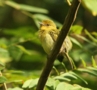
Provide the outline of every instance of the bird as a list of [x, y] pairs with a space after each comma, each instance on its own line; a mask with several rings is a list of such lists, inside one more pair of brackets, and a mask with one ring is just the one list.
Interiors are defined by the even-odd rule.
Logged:
[[[55, 23], [51, 20], [42, 20], [44, 21], [40, 22], [40, 27], [38, 33], [40, 41], [44, 50], [47, 54], [47, 56], [48, 54], [49, 56], [52, 51], [57, 39], [60, 32], [60, 30], [58, 30]], [[66, 36], [66, 37], [61, 47], [57, 57], [60, 62], [62, 62], [64, 57], [68, 57], [66, 58], [68, 59], [70, 63], [72, 68], [73, 68], [73, 63], [68, 54], [68, 53], [72, 48], [72, 43], [69, 37], [70, 36]]]

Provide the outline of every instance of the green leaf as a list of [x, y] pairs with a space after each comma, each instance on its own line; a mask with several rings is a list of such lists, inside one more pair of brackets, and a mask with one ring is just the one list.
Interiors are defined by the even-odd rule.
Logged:
[[83, 27], [78, 25], [73, 25], [70, 29], [70, 31], [71, 33], [80, 34], [82, 33]]
[[76, 85], [78, 84], [73, 85], [66, 83], [63, 82], [59, 83], [56, 89], [57, 90], [90, 90], [92, 89], [81, 87], [83, 86]]
[[[9, 53], [7, 49], [1, 48], [0, 49], [0, 61], [4, 63], [3, 64], [5, 64], [10, 61], [11, 61]], [[1, 66], [2, 67], [2, 63]]]
[[93, 57], [92, 55], [92, 66], [95, 67], [96, 67], [96, 62]]
[[25, 4], [20, 4], [20, 9], [23, 10], [33, 12], [39, 13], [43, 13], [47, 14], [48, 12], [49, 11], [45, 9], [32, 6], [24, 5]]
[[96, 37], [97, 37], [97, 32], [93, 31], [92, 34], [93, 35]]
[[4, 69], [5, 68], [3, 63], [0, 61], [0, 71]]
[[78, 45], [81, 49], [82, 47], [82, 45], [75, 39], [71, 37], [70, 36], [71, 41], [75, 44]]
[[29, 88], [33, 88], [37, 85], [39, 78], [32, 80], [29, 86]]
[[2, 32], [8, 35], [10, 35], [20, 38], [25, 38], [30, 39], [28, 38], [33, 38], [33, 36], [36, 32], [36, 29], [34, 27], [28, 26], [25, 26], [21, 27], [13, 29], [6, 29]]
[[41, 13], [48, 13], [48, 10], [45, 9], [32, 6], [21, 4], [15, 3], [17, 2], [9, 1], [5, 1], [5, 4], [19, 10], [23, 10], [32, 12]]
[[97, 45], [85, 37], [80, 35], [76, 35], [77, 37], [91, 44], [95, 46], [97, 46]]
[[0, 6], [4, 6], [4, 0], [0, 0]]
[[9, 47], [8, 50], [10, 55], [13, 59], [18, 60], [20, 59], [23, 53], [22, 49], [21, 51], [20, 49], [21, 48], [19, 48], [14, 45], [13, 45]]
[[77, 77], [76, 77], [68, 72], [61, 75], [61, 76], [65, 77], [71, 79], [69, 78], [77, 79]]
[[26, 81], [25, 81], [22, 87], [22, 88], [26, 88], [29, 87], [29, 86], [33, 80], [34, 79], [30, 79]]
[[70, 82], [68, 81], [71, 81], [71, 79], [76, 79], [78, 78], [74, 75], [73, 75], [69, 72], [65, 73], [60, 75], [61, 76], [57, 76], [53, 79], [59, 80], [66, 81]]
[[79, 71], [83, 73], [88, 73], [90, 75], [96, 76], [97, 78], [97, 73], [94, 72], [94, 71], [86, 69], [79, 69], [76, 71]]
[[55, 80], [54, 78], [48, 78], [48, 80], [46, 84], [46, 87], [51, 90], [55, 90], [55, 89], [59, 83], [59, 80]]
[[2, 56], [7, 57], [8, 55], [8, 51], [6, 49], [0, 48], [0, 57], [4, 57]]
[[55, 79], [58, 80], [66, 81], [70, 82], [71, 80], [67, 78], [60, 76], [56, 76]]
[[97, 73], [97, 67], [88, 67], [86, 68]]
[[85, 60], [81, 59], [82, 63], [85, 69], [86, 65], [87, 67]]
[[81, 77], [75, 73], [73, 72], [71, 72], [69, 73], [75, 76], [86, 84], [88, 84], [88, 82]]
[[20, 45], [16, 45], [16, 47], [17, 47], [25, 53], [29, 55], [31, 55], [31, 52], [26, 49], [22, 46]]
[[86, 29], [85, 32], [87, 36], [88, 34], [88, 36], [92, 41], [97, 43], [97, 39], [95, 39]]
[[0, 76], [0, 83], [5, 83], [7, 80], [4, 76]]
[[52, 78], [48, 78], [48, 82], [47, 80], [46, 86], [51, 87], [54, 85], [55, 80]]
[[86, 88], [85, 88], [76, 84], [75, 84], [73, 88], [71, 89], [74, 90], [90, 90], [92, 89]]
[[8, 77], [8, 81], [6, 82], [11, 83], [22, 83], [26, 80], [31, 78], [31, 75], [30, 77], [28, 72], [14, 70], [7, 70], [7, 73], [4, 74]]
[[54, 83], [53, 87], [54, 89], [55, 90], [56, 90], [56, 88], [60, 82], [59, 80], [55, 80]]
[[56, 90], [72, 90], [73, 86], [70, 84], [62, 82], [60, 82], [56, 88]]
[[16, 87], [14, 88], [8, 88], [8, 90], [24, 90], [18, 87]]
[[82, 4], [84, 7], [85, 8], [90, 12], [92, 13], [92, 15], [96, 16], [97, 14], [97, 0], [82, 0]]

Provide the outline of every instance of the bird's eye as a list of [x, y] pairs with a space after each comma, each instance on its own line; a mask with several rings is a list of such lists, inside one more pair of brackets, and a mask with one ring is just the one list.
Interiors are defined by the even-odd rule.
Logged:
[[50, 24], [45, 24], [48, 26], [50, 26]]

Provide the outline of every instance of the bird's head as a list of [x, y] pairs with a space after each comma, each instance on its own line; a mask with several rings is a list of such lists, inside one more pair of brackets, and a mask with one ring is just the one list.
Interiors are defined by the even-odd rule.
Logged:
[[40, 29], [45, 30], [57, 29], [56, 28], [56, 27], [55, 23], [51, 20], [43, 20], [40, 24]]

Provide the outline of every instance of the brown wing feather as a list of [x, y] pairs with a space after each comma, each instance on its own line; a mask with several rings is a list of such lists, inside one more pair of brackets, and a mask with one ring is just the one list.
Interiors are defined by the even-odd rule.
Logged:
[[54, 41], [55, 43], [59, 34], [59, 31], [57, 30], [51, 30], [49, 33]]

